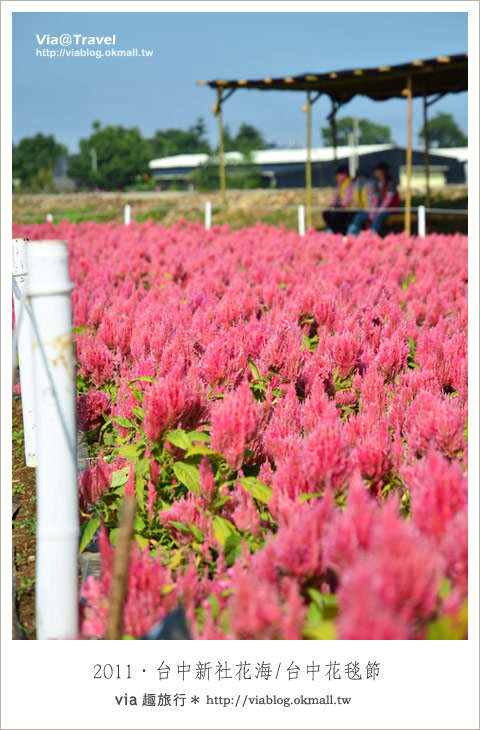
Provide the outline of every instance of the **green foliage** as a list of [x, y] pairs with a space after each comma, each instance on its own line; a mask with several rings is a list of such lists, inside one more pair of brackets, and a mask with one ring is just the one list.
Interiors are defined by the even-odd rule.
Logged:
[[429, 640], [462, 640], [467, 637], [468, 629], [468, 604], [465, 602], [460, 609], [457, 615], [453, 616], [448, 614], [434, 621], [429, 624], [426, 639]]
[[206, 137], [206, 128], [203, 118], [199, 118], [196, 123], [185, 130], [174, 128], [157, 131], [151, 141], [152, 150], [155, 157], [164, 157], [182, 154], [211, 153], [210, 145]]
[[22, 187], [34, 190], [47, 190], [51, 188], [53, 179], [53, 170], [55, 163], [59, 157], [67, 152], [67, 148], [63, 145], [56, 142], [53, 135], [45, 136], [40, 133], [33, 137], [22, 139], [17, 145], [13, 144], [12, 149], [12, 178], [20, 180]]
[[[258, 166], [254, 164], [251, 151], [244, 149], [242, 153], [242, 157], [240, 161], [235, 163], [229, 162], [226, 166], [226, 178], [227, 188], [234, 189], [253, 189], [261, 187], [262, 180]], [[220, 188], [220, 184], [219, 161], [217, 156], [210, 155], [206, 161], [198, 166], [192, 174], [192, 180], [196, 188], [201, 191], [212, 190], [216, 190]]]
[[267, 144], [261, 132], [256, 128], [246, 123], [242, 123], [236, 135], [231, 136], [228, 126], [224, 127], [224, 143], [225, 151], [237, 151], [243, 153], [248, 153], [254, 150], [262, 150], [273, 145]]
[[[112, 544], [116, 544], [122, 499], [133, 467], [137, 512], [134, 525], [134, 538], [141, 548], [149, 546], [153, 554], [161, 551], [164, 562], [171, 570], [182, 569], [188, 557], [188, 551], [182, 551], [186, 539], [193, 551], [196, 568], [200, 571], [213, 571], [219, 550], [223, 550], [226, 562], [230, 567], [242, 553], [245, 546], [252, 553], [264, 545], [262, 531], [267, 525], [272, 528], [272, 518], [266, 506], [271, 496], [271, 490], [257, 478], [247, 466], [243, 466], [244, 477], [239, 478], [236, 470], [229, 469], [224, 456], [209, 448], [210, 436], [208, 423], [201, 427], [206, 429], [188, 431], [178, 428], [165, 432], [154, 442], [150, 441], [144, 431], [143, 393], [139, 382], [154, 382], [152, 378], [140, 378], [127, 383], [138, 404], [132, 410], [131, 417], [115, 417], [107, 419], [102, 427], [93, 432], [97, 442], [88, 446], [97, 453], [101, 450], [108, 462], [119, 455], [127, 459], [129, 464], [112, 472], [110, 487], [86, 513], [82, 513], [83, 523], [80, 551], [84, 550], [101, 521], [105, 524]], [[209, 461], [216, 487], [210, 494], [209, 500], [199, 507], [211, 525], [218, 544], [218, 552], [212, 545], [206, 554], [202, 546], [206, 538], [197, 524], [185, 524], [176, 520], [158, 519], [159, 510], [165, 513], [176, 500], [189, 494], [201, 495], [199, 464], [205, 457]], [[252, 496], [262, 522], [261, 533], [255, 537], [247, 530], [240, 530], [228, 519], [219, 513], [239, 484]], [[151, 469], [152, 459], [159, 465], [160, 483], [156, 483], [156, 495], [152, 513], [147, 507], [147, 486], [152, 479]], [[118, 390], [105, 386], [115, 403], [118, 397]], [[82, 385], [88, 388], [91, 383], [82, 381]], [[147, 447], [152, 456], [145, 457]]]
[[[359, 144], [387, 144], [392, 142], [390, 127], [377, 124], [367, 119], [359, 119], [358, 123], [359, 133]], [[353, 132], [354, 121], [352, 116], [348, 116], [337, 120], [336, 125], [337, 146], [349, 145], [349, 134]], [[333, 146], [333, 136], [331, 126], [321, 128], [323, 142], [325, 146]]]
[[[429, 147], [437, 147], [441, 148], [456, 147], [463, 147], [468, 145], [468, 139], [453, 118], [451, 114], [441, 112], [437, 112], [436, 116], [431, 119], [428, 123], [428, 133]], [[425, 129], [423, 126], [418, 136], [423, 142], [425, 134]]]
[[80, 186], [88, 189], [97, 188], [108, 190], [117, 190], [133, 184], [139, 176], [148, 172], [148, 163], [152, 157], [152, 149], [149, 142], [143, 138], [137, 128], [127, 129], [121, 126], [108, 126], [102, 129], [97, 128], [88, 139], [81, 139], [80, 144], [80, 153], [71, 157], [69, 164], [69, 174]]
[[306, 621], [302, 633], [304, 639], [325, 640], [333, 640], [337, 638], [334, 622], [338, 612], [337, 599], [335, 594], [326, 594], [322, 593], [316, 589], [311, 588], [307, 591], [311, 601], [308, 609]]

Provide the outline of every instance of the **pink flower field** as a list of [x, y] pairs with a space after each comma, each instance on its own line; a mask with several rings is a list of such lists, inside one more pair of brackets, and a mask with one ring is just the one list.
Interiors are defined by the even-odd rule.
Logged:
[[112, 562], [122, 495], [135, 494], [138, 504], [124, 616], [123, 634], [138, 638], [181, 603], [194, 639], [466, 639], [467, 635], [467, 241], [465, 236], [428, 235], [425, 239], [390, 234], [384, 239], [367, 232], [348, 239], [311, 230], [302, 238], [290, 230], [260, 224], [237, 231], [181, 221], [167, 228], [150, 222], [128, 226], [59, 223], [14, 227], [14, 236], [69, 241], [75, 341], [78, 361], [78, 423], [95, 464], [78, 478], [84, 548], [100, 526], [101, 577], [89, 577], [82, 590], [82, 638], [102, 638], [105, 632]]

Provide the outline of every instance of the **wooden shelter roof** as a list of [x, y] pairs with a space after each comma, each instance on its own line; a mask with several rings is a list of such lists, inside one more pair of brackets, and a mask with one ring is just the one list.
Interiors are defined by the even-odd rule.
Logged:
[[290, 77], [268, 78], [252, 80], [242, 79], [232, 80], [218, 79], [210, 81], [199, 81], [198, 84], [220, 89], [233, 89], [241, 88], [265, 90], [284, 90], [311, 91], [329, 95], [333, 101], [340, 105], [345, 103], [358, 94], [363, 95], [378, 101], [405, 96], [406, 78], [411, 75], [413, 96], [419, 96], [460, 92], [468, 89], [468, 53], [446, 56], [423, 60], [415, 60], [409, 63], [391, 66], [348, 70], [325, 73], [309, 73]]

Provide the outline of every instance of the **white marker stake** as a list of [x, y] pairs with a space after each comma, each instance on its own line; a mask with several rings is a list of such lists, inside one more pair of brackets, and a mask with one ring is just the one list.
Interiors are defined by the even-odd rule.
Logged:
[[[16, 327], [17, 325], [17, 344], [21, 387], [26, 466], [35, 467], [36, 463], [36, 441], [34, 395], [34, 385], [32, 359], [32, 339], [30, 319], [23, 304], [22, 315], [22, 301], [13, 292]], [[27, 286], [26, 247], [26, 239], [17, 238], [12, 240], [13, 266], [13, 276], [21, 293], [24, 294]]]
[[[50, 240], [27, 243], [28, 293], [31, 307], [36, 325], [33, 329], [33, 356], [37, 434], [37, 549], [36, 572], [36, 618], [38, 639], [75, 639], [78, 634], [78, 583], [77, 562], [79, 527], [76, 457], [76, 382], [72, 335], [72, 319], [70, 295], [73, 285], [69, 277], [67, 244], [63, 241]], [[55, 396], [42, 353], [42, 347], [55, 387]]]
[[210, 201], [206, 201], [205, 206], [205, 228], [207, 231], [210, 230], [211, 226], [212, 214], [212, 205]]
[[131, 208], [130, 204], [126, 204], [124, 208], [124, 224], [126, 225], [130, 225], [131, 221]]
[[421, 205], [418, 208], [418, 214], [417, 212], [418, 220], [418, 236], [422, 238], [426, 238], [426, 210], [425, 206]]
[[300, 236], [304, 236], [305, 234], [305, 206], [302, 204], [298, 206], [298, 232]]

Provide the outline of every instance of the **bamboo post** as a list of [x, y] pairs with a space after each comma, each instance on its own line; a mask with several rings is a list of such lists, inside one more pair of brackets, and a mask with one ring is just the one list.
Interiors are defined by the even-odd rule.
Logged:
[[407, 98], [407, 137], [406, 160], [406, 185], [405, 208], [405, 231], [408, 236], [411, 234], [411, 183], [412, 159], [412, 80], [411, 75], [408, 75], [407, 80], [407, 87], [405, 91], [405, 94]]
[[220, 185], [222, 196], [222, 201], [225, 206], [227, 205], [226, 184], [225, 158], [224, 149], [224, 143], [223, 126], [221, 102], [222, 104], [222, 88], [217, 88], [217, 99], [216, 112], [218, 123], [219, 145], [219, 161]]
[[335, 164], [337, 161], [337, 136], [336, 117], [336, 113], [337, 109], [334, 105], [332, 112], [330, 116], [330, 121], [332, 133], [333, 146], [334, 154], [334, 158]]
[[117, 640], [122, 638], [123, 608], [126, 594], [130, 555], [130, 548], [137, 503], [135, 497], [128, 495], [124, 497], [116, 550], [115, 551], [112, 569], [110, 593], [110, 605], [106, 628], [105, 640]]
[[312, 225], [312, 180], [311, 157], [311, 102], [310, 93], [308, 90], [307, 95], [307, 101], [306, 108], [307, 118], [306, 141], [306, 219], [306, 224], [309, 229]]
[[424, 104], [423, 108], [424, 120], [424, 143], [425, 147], [424, 152], [425, 169], [426, 181], [426, 207], [429, 208], [430, 206], [430, 197], [429, 166], [429, 148], [428, 125], [428, 106], [427, 95], [428, 94], [424, 93]]

